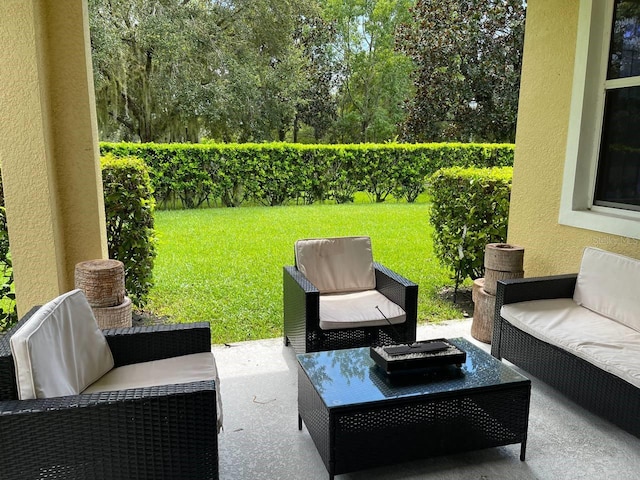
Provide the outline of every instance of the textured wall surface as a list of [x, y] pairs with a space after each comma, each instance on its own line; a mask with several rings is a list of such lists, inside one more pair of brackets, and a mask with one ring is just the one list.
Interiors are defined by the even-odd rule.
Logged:
[[558, 220], [564, 167], [572, 88], [579, 4], [578, 0], [537, 0], [528, 4], [523, 65], [515, 152], [514, 173], [508, 236], [508, 242], [525, 247], [524, 268], [527, 277], [578, 271], [583, 249], [587, 246], [594, 246], [640, 259], [640, 241], [593, 231], [559, 225]]
[[0, 59], [0, 156], [19, 314], [72, 288], [74, 284], [73, 270], [76, 262], [106, 256], [106, 241], [93, 94], [88, 41], [86, 5], [83, 0], [71, 0], [63, 2], [45, 1], [3, 0], [0, 4], [0, 43], [3, 52]]

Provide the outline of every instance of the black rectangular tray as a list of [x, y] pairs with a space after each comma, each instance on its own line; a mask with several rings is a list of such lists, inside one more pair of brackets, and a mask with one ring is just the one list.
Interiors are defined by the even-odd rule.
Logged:
[[374, 347], [370, 347], [370, 356], [379, 367], [389, 375], [418, 373], [431, 368], [454, 365], [461, 366], [466, 360], [466, 353], [445, 339], [431, 339], [417, 342], [415, 343], [421, 344], [433, 342], [441, 342], [448, 345], [448, 349], [431, 353], [411, 353], [403, 355], [388, 355], [384, 350], [385, 346]]

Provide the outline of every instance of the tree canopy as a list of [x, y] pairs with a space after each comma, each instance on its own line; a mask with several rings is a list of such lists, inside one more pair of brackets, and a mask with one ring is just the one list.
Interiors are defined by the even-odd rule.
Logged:
[[403, 127], [403, 137], [410, 141], [444, 141], [453, 140], [514, 141], [519, 89], [524, 30], [525, 4], [520, 0], [418, 0], [412, 10], [413, 21], [403, 25], [399, 34], [399, 46], [415, 63], [413, 79], [416, 90], [415, 96], [407, 102], [407, 113]]
[[[89, 0], [90, 27], [99, 129], [102, 140], [199, 142], [204, 138], [220, 141], [384, 142], [400, 137], [409, 140], [505, 140], [513, 138], [520, 69], [524, 10], [522, 3], [510, 0], [482, 2], [470, 0]], [[473, 112], [467, 105], [473, 97], [479, 107]]]

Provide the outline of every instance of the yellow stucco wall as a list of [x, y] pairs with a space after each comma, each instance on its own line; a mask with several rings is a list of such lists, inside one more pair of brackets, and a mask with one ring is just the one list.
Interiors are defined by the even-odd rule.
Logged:
[[36, 0], [3, 0], [0, 4], [0, 43], [4, 51], [0, 59], [0, 157], [19, 314], [74, 287], [74, 266], [80, 261], [107, 256], [103, 198], [100, 172], [94, 97], [89, 47], [87, 7], [85, 0]]
[[508, 235], [508, 242], [525, 247], [525, 276], [535, 276], [574, 272], [578, 270], [583, 249], [587, 246], [594, 246], [640, 259], [640, 240], [560, 225], [558, 221], [567, 141], [579, 7], [579, 0], [535, 0], [528, 3], [522, 76], [516, 139], [516, 149]]

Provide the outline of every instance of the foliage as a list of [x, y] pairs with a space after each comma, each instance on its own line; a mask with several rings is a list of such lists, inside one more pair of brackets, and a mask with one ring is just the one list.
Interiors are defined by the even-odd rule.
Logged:
[[332, 138], [340, 142], [378, 142], [394, 138], [397, 133], [397, 124], [401, 122], [404, 116], [402, 109], [403, 102], [411, 95], [412, 88], [410, 76], [413, 66], [410, 57], [394, 49], [394, 36], [396, 28], [402, 23], [410, 21], [409, 8], [415, 0], [326, 0], [324, 14], [335, 26], [337, 35], [333, 45], [335, 58], [341, 67], [342, 78], [337, 95], [338, 118], [333, 130]]
[[355, 192], [366, 191], [374, 202], [382, 202], [390, 195], [412, 202], [424, 191], [427, 177], [440, 168], [457, 165], [485, 167], [513, 165], [513, 144], [397, 144], [311, 145], [280, 143], [246, 144], [168, 144], [100, 143], [102, 154], [111, 153], [116, 157], [133, 155], [142, 159], [147, 164], [156, 199], [164, 208], [179, 203], [185, 209], [220, 201], [224, 206], [240, 206], [247, 198], [259, 204], [275, 206], [294, 201], [308, 204], [317, 201], [333, 200], [338, 203], [352, 202]]
[[112, 154], [101, 158], [109, 258], [123, 261], [125, 269], [125, 285], [127, 293], [137, 307], [141, 307], [145, 304], [149, 290], [153, 284], [153, 269], [156, 252], [154, 222], [154, 208], [155, 202], [147, 169], [143, 161], [134, 157], [115, 158]]
[[447, 271], [438, 261], [432, 247], [432, 228], [428, 221], [430, 207], [423, 197], [415, 204], [397, 203], [367, 204], [365, 196], [357, 195], [355, 204], [287, 206], [277, 208], [249, 207], [234, 209], [213, 209], [157, 211], [156, 222], [159, 240], [154, 276], [155, 281], [146, 309], [173, 322], [209, 321], [211, 325], [212, 342], [217, 344], [282, 336], [282, 266], [293, 264], [293, 243], [300, 238], [366, 234], [372, 237], [374, 259], [419, 284], [418, 318], [421, 323], [462, 318], [463, 314], [459, 307], [440, 297], [438, 293], [444, 286], [452, 284]]
[[437, 256], [455, 275], [456, 288], [467, 277], [474, 279], [482, 277], [484, 273], [484, 253], [487, 243], [506, 242], [512, 173], [512, 167], [505, 167], [486, 169], [452, 167], [439, 170], [430, 177], [429, 190], [433, 202], [430, 221], [434, 228], [434, 246]]
[[309, 125], [313, 130], [313, 138], [316, 144], [324, 137], [335, 120], [337, 115], [337, 103], [332, 93], [340, 84], [340, 79], [344, 73], [344, 68], [332, 54], [332, 45], [336, 37], [335, 22], [329, 22], [318, 16], [301, 20], [294, 34], [294, 41], [299, 41], [303, 49], [303, 57], [306, 61], [303, 65], [304, 73], [307, 83], [301, 91], [293, 126], [293, 142], [297, 143], [299, 139], [299, 132], [303, 123]]
[[9, 328], [15, 324], [18, 320], [15, 299], [13, 273], [11, 256], [9, 246], [9, 242], [3, 186], [2, 181], [0, 176], [0, 267], [2, 270], [2, 279], [0, 285], [0, 332]]
[[[274, 141], [350, 143], [391, 141], [400, 137], [408, 141], [513, 141], [524, 31], [524, 3], [518, 0], [289, 0], [89, 0], [89, 18], [98, 122], [101, 139], [149, 142], [194, 142], [207, 138], [220, 142], [255, 142]], [[475, 111], [468, 107], [472, 98], [478, 103]]]
[[307, 62], [302, 46], [292, 41], [298, 24], [304, 19], [317, 17], [314, 0], [295, 2], [288, 0], [235, 0], [231, 2], [213, 2], [206, 0], [89, 0], [90, 29], [99, 127], [102, 137], [135, 141], [198, 141], [202, 134], [223, 140], [255, 141], [281, 137], [294, 120], [296, 102], [302, 90], [310, 88], [303, 72]]
[[13, 273], [11, 256], [9, 248], [9, 241], [2, 185], [0, 180], [0, 266], [2, 278], [0, 281], [0, 332], [9, 328], [18, 321], [15, 299]]
[[[412, 11], [413, 20], [401, 27], [398, 37], [399, 48], [412, 58], [416, 67], [413, 77], [415, 96], [408, 103], [403, 135], [406, 141], [442, 141], [474, 139], [491, 142], [514, 141], [521, 66], [526, 3], [519, 0], [418, 0]], [[473, 100], [477, 109], [469, 108]]]

